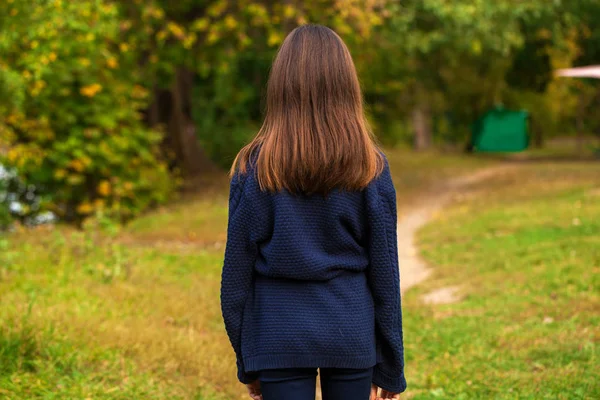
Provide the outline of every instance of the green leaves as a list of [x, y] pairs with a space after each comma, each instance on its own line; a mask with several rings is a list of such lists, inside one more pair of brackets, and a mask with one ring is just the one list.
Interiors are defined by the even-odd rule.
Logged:
[[[20, 178], [52, 197], [45, 206], [67, 220], [78, 221], [98, 211], [124, 219], [129, 218], [155, 202], [164, 201], [173, 188], [169, 179], [159, 177], [169, 175], [158, 149], [160, 134], [144, 127], [138, 113], [148, 106], [149, 98], [145, 77], [138, 64], [144, 50], [139, 35], [128, 35], [129, 25], [113, 1], [85, 1], [75, 2], [57, 1], [37, 2], [31, 11], [28, 2], [16, 1], [0, 3], [0, 14], [10, 16], [0, 28], [0, 45], [4, 50], [0, 58], [0, 85], [6, 94], [0, 97], [0, 128], [9, 151], [0, 161], [9, 167], [15, 167]], [[143, 170], [158, 178], [141, 185]]]

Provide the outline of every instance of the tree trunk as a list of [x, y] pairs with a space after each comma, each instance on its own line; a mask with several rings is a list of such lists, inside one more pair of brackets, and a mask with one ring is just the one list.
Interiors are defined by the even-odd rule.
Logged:
[[412, 121], [414, 133], [414, 146], [415, 150], [419, 151], [427, 149], [431, 146], [432, 142], [431, 117], [429, 107], [426, 103], [422, 103], [416, 105], [412, 112]]
[[584, 96], [580, 95], [579, 97], [578, 110], [576, 118], [576, 131], [577, 131], [576, 142], [577, 154], [581, 154], [583, 150], [584, 130], [584, 117], [585, 107]]
[[543, 148], [544, 144], [543, 130], [534, 117], [530, 116], [529, 119], [529, 126], [530, 128], [533, 141], [533, 146], [538, 149], [539, 149]]
[[147, 122], [149, 126], [154, 128], [158, 125], [160, 121], [159, 98], [159, 91], [154, 87], [152, 91], [153, 95], [153, 100], [148, 110], [147, 115]]
[[195, 127], [191, 117], [191, 105], [192, 97], [191, 92], [193, 77], [193, 73], [182, 67], [177, 69], [171, 91], [171, 107], [167, 132], [170, 145], [175, 154], [177, 163], [181, 168], [185, 176], [190, 177], [205, 172], [209, 172], [216, 169], [212, 162], [208, 159], [200, 147], [197, 139]]

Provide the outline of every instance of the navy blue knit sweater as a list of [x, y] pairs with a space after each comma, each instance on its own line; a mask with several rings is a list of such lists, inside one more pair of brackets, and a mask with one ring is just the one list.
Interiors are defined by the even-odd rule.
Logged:
[[384, 171], [363, 190], [352, 192], [335, 190], [326, 197], [319, 195], [294, 195], [285, 190], [275, 193], [261, 192], [251, 164], [248, 173], [233, 175], [230, 188], [228, 232], [221, 286], [221, 306], [226, 329], [237, 357], [238, 379], [245, 384], [255, 380], [259, 369], [301, 367], [374, 368], [373, 383], [382, 388], [394, 392], [405, 391], [403, 347], [396, 226], [397, 222], [396, 195], [386, 158]]

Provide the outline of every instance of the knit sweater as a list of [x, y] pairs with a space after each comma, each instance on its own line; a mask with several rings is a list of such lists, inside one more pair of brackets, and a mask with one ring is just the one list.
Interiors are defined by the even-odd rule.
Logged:
[[396, 193], [392, 182], [388, 163], [384, 156], [385, 170], [363, 190], [351, 192], [336, 189], [327, 195], [294, 195], [285, 189], [276, 193], [260, 191], [252, 162], [246, 174], [235, 173], [230, 184], [228, 231], [221, 285], [221, 306], [226, 330], [237, 357], [238, 379], [244, 384], [257, 379], [257, 370], [294, 367], [374, 368], [372, 381], [378, 386], [392, 392], [403, 392], [405, 388], [402, 324], [396, 226], [397, 222]]

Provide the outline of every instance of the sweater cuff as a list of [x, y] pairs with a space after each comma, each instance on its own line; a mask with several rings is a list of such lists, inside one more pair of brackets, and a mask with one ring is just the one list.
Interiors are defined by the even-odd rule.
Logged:
[[244, 368], [243, 363], [239, 360], [236, 361], [237, 369], [237, 375], [238, 379], [241, 383], [248, 384], [253, 382], [258, 379], [258, 372], [246, 372]]
[[376, 366], [374, 367], [372, 381], [376, 386], [393, 393], [401, 393], [405, 391], [407, 386], [405, 378], [403, 374], [397, 377], [391, 377], [382, 371]]

